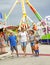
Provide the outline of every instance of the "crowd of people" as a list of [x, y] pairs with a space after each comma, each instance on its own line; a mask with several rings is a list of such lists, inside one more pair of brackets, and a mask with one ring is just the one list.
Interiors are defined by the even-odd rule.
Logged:
[[[16, 51], [16, 55], [19, 56], [18, 49], [17, 50], [18, 41], [20, 43], [22, 51], [23, 51], [25, 57], [26, 55], [26, 48], [28, 43], [30, 43], [32, 54], [32, 55], [39, 56], [39, 43], [36, 35], [34, 35], [34, 31], [33, 30], [29, 30], [27, 31], [23, 29], [25, 28], [21, 28], [20, 32], [19, 30], [17, 36], [11, 32], [10, 33], [6, 38], [6, 34], [4, 32], [4, 34], [0, 32], [0, 54], [6, 52], [5, 46], [7, 46], [4, 44], [6, 40], [8, 46], [10, 46], [11, 54], [13, 56], [14, 49]], [[16, 38], [19, 37], [19, 40]]]

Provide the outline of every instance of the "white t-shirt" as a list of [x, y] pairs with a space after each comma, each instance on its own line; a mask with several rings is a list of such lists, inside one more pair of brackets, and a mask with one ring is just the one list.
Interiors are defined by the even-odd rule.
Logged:
[[34, 39], [34, 35], [29, 35], [29, 38], [32, 42]]
[[26, 42], [27, 40], [27, 32], [20, 32], [19, 35], [21, 36], [20, 41], [22, 42]]

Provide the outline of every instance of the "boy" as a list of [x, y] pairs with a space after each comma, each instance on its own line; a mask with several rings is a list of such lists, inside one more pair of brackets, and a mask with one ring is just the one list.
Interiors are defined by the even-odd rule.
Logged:
[[13, 56], [14, 49], [16, 51], [17, 57], [18, 55], [17, 45], [16, 36], [14, 35], [13, 34], [11, 31], [9, 38], [8, 39], [10, 43], [10, 47], [12, 52], [11, 55]]

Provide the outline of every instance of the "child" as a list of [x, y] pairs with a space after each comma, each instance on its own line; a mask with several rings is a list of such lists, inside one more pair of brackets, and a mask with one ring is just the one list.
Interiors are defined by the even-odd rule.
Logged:
[[34, 53], [34, 31], [32, 30], [30, 30], [29, 40], [30, 42], [32, 53], [33, 55]]
[[39, 47], [37, 39], [35, 42], [35, 56], [39, 56]]

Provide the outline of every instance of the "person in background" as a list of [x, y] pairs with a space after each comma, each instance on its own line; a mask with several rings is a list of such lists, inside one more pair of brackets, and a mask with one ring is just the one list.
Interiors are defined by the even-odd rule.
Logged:
[[17, 40], [15, 34], [14, 36], [12, 32], [10, 32], [10, 34], [8, 38], [8, 45], [10, 42], [10, 47], [12, 52], [11, 55], [13, 56], [14, 49], [16, 52], [17, 58], [18, 56], [17, 44]]
[[0, 32], [0, 54], [2, 54], [6, 53], [6, 47], [5, 49], [6, 46], [3, 34], [2, 33], [4, 32]]

